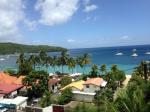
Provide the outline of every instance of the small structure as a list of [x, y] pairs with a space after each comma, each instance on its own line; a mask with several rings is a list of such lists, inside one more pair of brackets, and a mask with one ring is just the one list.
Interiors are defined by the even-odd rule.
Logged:
[[67, 88], [69, 87], [73, 90], [71, 91], [83, 91], [83, 87], [84, 81], [82, 80], [74, 82], [73, 82], [70, 84], [62, 88], [61, 91], [62, 91]]
[[57, 92], [60, 84], [59, 85], [60, 81], [61, 80], [55, 79], [50, 79], [48, 83], [48, 86], [49, 90], [53, 92], [53, 93]]
[[4, 98], [12, 98], [16, 97], [19, 90], [24, 87], [23, 85], [9, 84], [4, 83], [0, 83], [0, 93], [1, 99]]
[[106, 81], [101, 78], [97, 77], [99, 78], [91, 78], [84, 82], [86, 83], [82, 84], [84, 85], [84, 92], [96, 93], [94, 92], [100, 90], [101, 87], [105, 87], [107, 83]]
[[95, 97], [96, 91], [97, 91], [106, 86], [107, 82], [101, 78], [89, 78], [91, 79], [87, 79], [87, 81], [79, 80], [81, 81], [74, 82], [68, 85], [61, 89], [61, 91], [62, 91], [67, 88], [70, 87], [72, 90], [73, 96], [73, 100], [82, 101], [88, 102], [92, 102], [94, 99], [94, 95]]
[[[14, 109], [20, 110], [24, 110], [27, 105], [27, 100], [28, 98], [27, 97], [17, 96], [17, 97], [12, 99], [8, 98], [10, 99], [6, 98], [0, 100], [1, 107], [7, 108], [8, 107], [12, 105], [14, 105]], [[7, 106], [7, 107], [4, 106], [8, 105]]]

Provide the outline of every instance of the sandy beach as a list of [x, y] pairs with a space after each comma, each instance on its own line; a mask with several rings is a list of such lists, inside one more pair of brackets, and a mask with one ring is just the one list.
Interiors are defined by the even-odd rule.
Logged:
[[126, 75], [126, 78], [124, 82], [123, 83], [124, 86], [127, 86], [128, 83], [131, 78], [132, 75]]

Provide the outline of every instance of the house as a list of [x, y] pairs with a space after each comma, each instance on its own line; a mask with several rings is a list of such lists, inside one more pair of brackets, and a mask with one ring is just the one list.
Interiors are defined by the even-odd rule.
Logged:
[[107, 82], [101, 78], [89, 78], [91, 79], [87, 79], [86, 81], [81, 80], [76, 82], [74, 82], [68, 85], [61, 89], [61, 91], [62, 91], [67, 88], [70, 87], [72, 90], [73, 96], [73, 100], [88, 102], [92, 102], [94, 99], [94, 95], [95, 97], [96, 91], [97, 91], [106, 86]]
[[17, 110], [15, 109], [20, 110], [24, 110], [27, 105], [27, 99], [29, 98], [26, 97], [18, 96], [14, 98], [4, 98], [0, 100], [0, 105], [1, 109], [0, 110], [6, 109], [7, 110], [11, 109], [10, 108], [14, 110]]
[[23, 85], [9, 84], [4, 83], [0, 83], [0, 93], [1, 99], [4, 98], [12, 98], [16, 97], [19, 90], [24, 87]]
[[16, 77], [12, 76], [9, 75], [9, 74], [2, 72], [0, 72], [0, 83], [11, 84], [22, 84], [22, 81], [25, 76]]
[[107, 82], [101, 78], [99, 77], [97, 78], [91, 78], [86, 80], [88, 81], [85, 81], [84, 85], [83, 83], [84, 87], [84, 92], [88, 92], [93, 93], [96, 91], [100, 90], [100, 88], [102, 88], [106, 86]]
[[50, 79], [48, 83], [48, 84], [49, 91], [53, 91], [51, 92], [56, 93], [57, 92], [60, 85], [59, 82], [60, 84], [60, 80], [53, 78], [55, 79]]
[[67, 88], [68, 88], [68, 87], [72, 89], [72, 91], [83, 91], [83, 87], [84, 81], [82, 80], [74, 82], [73, 82], [66, 86], [61, 89], [61, 91], [62, 91]]

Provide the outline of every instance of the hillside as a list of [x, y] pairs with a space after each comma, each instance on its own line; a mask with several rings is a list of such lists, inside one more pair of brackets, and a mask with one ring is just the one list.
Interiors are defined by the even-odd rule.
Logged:
[[12, 43], [0, 43], [0, 54], [13, 54], [17, 52], [17, 53], [21, 52], [28, 53], [37, 53], [42, 50], [46, 52], [51, 52], [62, 51], [67, 50], [67, 49], [60, 47], [55, 46], [41, 45], [27, 45]]

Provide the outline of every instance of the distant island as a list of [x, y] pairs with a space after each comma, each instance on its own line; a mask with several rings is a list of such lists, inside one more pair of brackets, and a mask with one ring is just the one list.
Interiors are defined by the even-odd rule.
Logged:
[[42, 51], [49, 52], [65, 51], [67, 50], [67, 49], [60, 47], [55, 46], [41, 45], [28, 45], [13, 43], [9, 43], [9, 42], [7, 43], [0, 43], [0, 53], [1, 55], [10, 54], [18, 53], [22, 52], [27, 53], [37, 53], [42, 50]]

